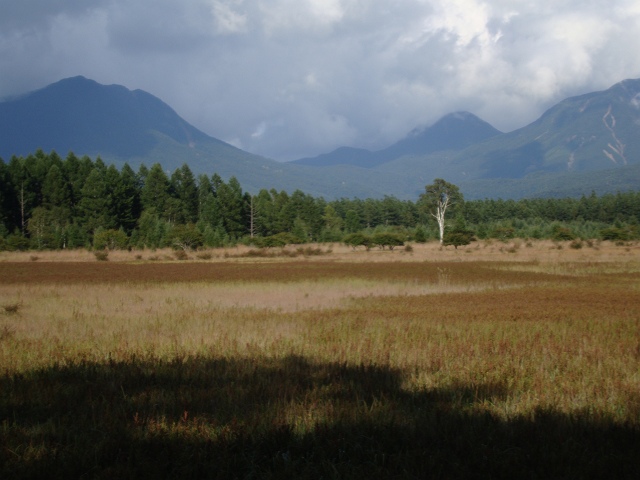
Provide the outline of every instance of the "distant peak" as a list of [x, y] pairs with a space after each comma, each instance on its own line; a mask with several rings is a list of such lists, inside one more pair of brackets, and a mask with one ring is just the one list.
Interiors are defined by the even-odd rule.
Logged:
[[460, 128], [461, 124], [469, 123], [469, 126], [476, 125], [485, 125], [493, 129], [489, 124], [471, 112], [465, 111], [457, 111], [445, 115], [429, 126], [417, 127], [409, 133], [407, 137], [414, 137], [422, 135], [431, 131], [432, 132], [436, 131], [442, 128]]
[[78, 75], [76, 76], [70, 77], [60, 80], [63, 81], [89, 81], [94, 82], [94, 81], [89, 79], [86, 77], [82, 75]]
[[79, 76], [75, 76], [62, 79], [57, 82], [56, 82], [51, 85], [62, 84], [89, 84], [96, 85], [99, 83], [95, 81], [87, 78], [81, 75], [77, 75]]
[[45, 89], [56, 88], [65, 88], [72, 89], [76, 91], [92, 91], [96, 89], [116, 89], [126, 91], [130, 90], [126, 87], [118, 84], [106, 85], [100, 83], [94, 80], [81, 75], [79, 75], [62, 79], [43, 88]]
[[453, 112], [446, 115], [439, 120], [449, 119], [464, 120], [472, 119], [476, 119], [479, 118], [475, 115], [467, 111], [456, 111], [458, 112]]

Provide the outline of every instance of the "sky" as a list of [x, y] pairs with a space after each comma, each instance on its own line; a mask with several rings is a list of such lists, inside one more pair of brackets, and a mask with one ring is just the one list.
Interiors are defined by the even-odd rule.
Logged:
[[24, 93], [68, 77], [82, 75], [103, 84], [118, 84], [152, 93], [171, 106], [184, 119], [206, 133], [252, 153], [283, 161], [326, 153], [342, 145], [379, 150], [406, 136], [412, 129], [429, 126], [448, 113], [469, 110], [505, 133], [534, 122], [545, 110], [566, 97], [605, 89], [626, 78], [640, 78], [640, 0], [91, 0], [0, 0], [0, 99]]

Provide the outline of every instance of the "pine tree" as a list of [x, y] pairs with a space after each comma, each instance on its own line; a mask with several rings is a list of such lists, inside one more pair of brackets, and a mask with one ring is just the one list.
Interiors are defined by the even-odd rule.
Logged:
[[166, 218], [166, 209], [169, 197], [169, 181], [160, 164], [155, 163], [149, 170], [141, 190], [141, 204], [143, 210], [153, 208], [161, 217]]
[[91, 237], [98, 228], [108, 229], [116, 227], [116, 219], [113, 210], [113, 200], [112, 193], [109, 189], [106, 179], [106, 169], [100, 168], [94, 168], [87, 178], [82, 189], [82, 198], [80, 199], [79, 208], [81, 216], [80, 221], [86, 231]]
[[244, 204], [244, 199], [241, 187], [238, 181], [235, 177], [231, 177], [228, 184], [222, 182], [217, 189], [217, 198], [224, 227], [228, 235], [237, 239], [247, 233], [245, 218], [247, 211]]
[[172, 195], [179, 201], [178, 210], [178, 215], [176, 219], [176, 223], [195, 223], [198, 218], [198, 210], [199, 204], [198, 189], [192, 172], [186, 163], [182, 167], [176, 170], [171, 177], [170, 185]]
[[141, 212], [140, 189], [140, 183], [136, 174], [126, 162], [120, 172], [118, 183], [115, 190], [116, 203], [115, 207], [119, 225], [124, 229], [127, 234], [131, 234], [136, 225]]

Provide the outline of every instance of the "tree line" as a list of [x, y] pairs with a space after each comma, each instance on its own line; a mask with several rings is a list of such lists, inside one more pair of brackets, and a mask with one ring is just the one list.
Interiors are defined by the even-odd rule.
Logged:
[[[264, 246], [311, 242], [339, 242], [359, 233], [365, 242], [375, 234], [392, 234], [401, 239], [421, 242], [442, 237], [444, 223], [449, 231], [444, 243], [463, 244], [472, 238], [554, 238], [558, 240], [596, 238], [624, 241], [640, 238], [640, 191], [599, 196], [592, 194], [581, 198], [465, 201], [455, 186], [438, 179], [416, 201], [402, 201], [389, 195], [379, 199], [342, 199], [328, 201], [321, 197], [313, 197], [299, 190], [292, 192], [262, 189], [257, 194], [245, 193], [235, 176], [225, 181], [217, 174], [195, 176], [186, 163], [170, 174], [157, 163], [149, 167], [142, 164], [136, 172], [127, 163], [120, 169], [104, 163], [100, 158], [78, 157], [70, 152], [64, 159], [54, 151], [47, 153], [40, 150], [25, 157], [13, 156], [7, 164], [0, 158], [0, 250], [80, 248], [156, 248], [168, 246], [183, 248], [228, 246], [243, 242]], [[446, 220], [435, 215], [431, 188], [439, 181], [455, 188]]]

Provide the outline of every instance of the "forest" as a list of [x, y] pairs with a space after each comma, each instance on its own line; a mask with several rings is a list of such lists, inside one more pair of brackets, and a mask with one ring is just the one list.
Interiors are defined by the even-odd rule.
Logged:
[[[370, 246], [360, 239], [380, 234], [392, 234], [400, 242], [424, 242], [438, 238], [438, 227], [426, 196], [422, 195], [414, 201], [403, 201], [391, 196], [375, 199], [342, 198], [335, 200], [313, 197], [299, 190], [290, 192], [262, 189], [256, 194], [245, 193], [235, 176], [224, 181], [218, 174], [195, 176], [187, 164], [171, 173], [165, 172], [160, 164], [141, 165], [137, 172], [127, 164], [120, 169], [88, 156], [78, 157], [71, 152], [64, 159], [54, 151], [47, 153], [40, 150], [25, 157], [12, 157], [7, 163], [0, 158], [0, 250], [57, 249], [87, 248], [98, 249], [152, 248], [171, 247], [178, 249], [227, 246], [243, 243], [266, 247], [309, 242], [348, 242]], [[461, 198], [447, 211], [448, 244], [465, 244], [474, 239], [546, 239], [579, 241], [593, 239], [627, 242], [640, 238], [640, 192], [629, 191], [610, 195], [584, 195], [579, 198], [537, 198], [518, 200], [490, 199], [465, 201]]]

